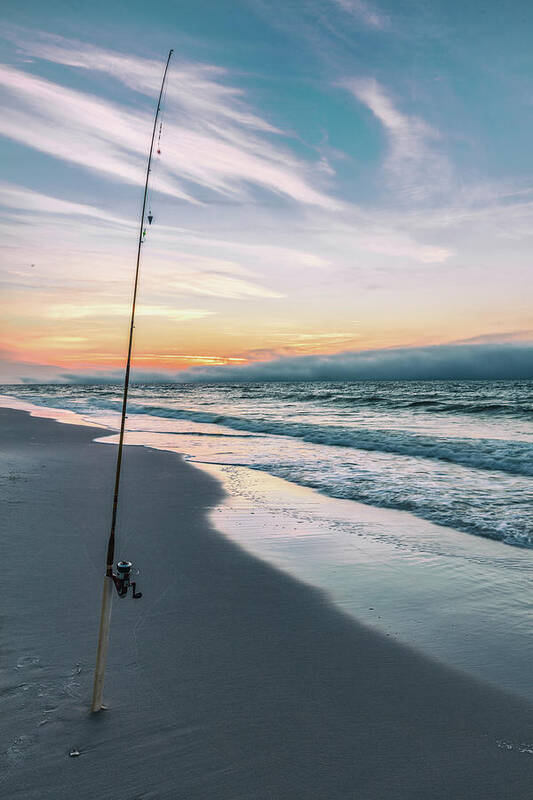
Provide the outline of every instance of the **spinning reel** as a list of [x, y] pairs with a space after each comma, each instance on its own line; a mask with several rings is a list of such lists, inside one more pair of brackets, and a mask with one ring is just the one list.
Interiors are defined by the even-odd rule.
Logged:
[[132, 562], [128, 561], [119, 561], [117, 564], [117, 574], [113, 572], [111, 576], [112, 578], [119, 597], [126, 597], [131, 586], [133, 599], [138, 599], [142, 597], [142, 593], [136, 591], [136, 582], [130, 580], [132, 567]]

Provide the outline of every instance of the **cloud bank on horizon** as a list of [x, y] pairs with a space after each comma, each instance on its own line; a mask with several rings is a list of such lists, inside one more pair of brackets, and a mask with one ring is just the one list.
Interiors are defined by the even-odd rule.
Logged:
[[[143, 254], [141, 297], [144, 310], [137, 327], [136, 354], [147, 370], [247, 361], [266, 371], [265, 356], [285, 364], [302, 355], [329, 358], [340, 352], [432, 345], [489, 332], [495, 335], [531, 328], [533, 173], [528, 168], [533, 105], [520, 65], [530, 49], [524, 19], [533, 15], [530, 5], [520, 4], [520, 21], [489, 1], [482, 17], [456, 0], [429, 3], [422, 14], [390, 2], [363, 0], [241, 0], [232, 9], [241, 24], [235, 28], [219, 1], [201, 7], [187, 0], [179, 17], [169, 3], [156, 17], [137, 0], [107, 9], [104, 27], [98, 7], [67, 11], [52, 0], [45, 15], [36, 3], [32, 30], [15, 3], [8, 3], [1, 40], [0, 71], [0, 147], [6, 166], [0, 188], [1, 276], [6, 365], [22, 363], [35, 373], [112, 371], [122, 363], [139, 204], [151, 120], [167, 42], [176, 47], [164, 105], [161, 157], [155, 163], [150, 200], [155, 218]], [[496, 115], [506, 126], [491, 124]]]
[[[247, 364], [199, 366], [177, 372], [146, 372], [139, 365], [133, 368], [132, 381], [139, 383], [217, 383], [343, 381], [438, 380], [533, 380], [533, 343], [511, 341], [450, 344], [418, 348], [396, 348], [356, 352], [344, 352], [328, 355], [288, 357]], [[123, 376], [120, 371], [93, 373], [57, 373], [34, 378], [21, 374], [20, 383], [51, 382], [88, 384], [121, 383]]]

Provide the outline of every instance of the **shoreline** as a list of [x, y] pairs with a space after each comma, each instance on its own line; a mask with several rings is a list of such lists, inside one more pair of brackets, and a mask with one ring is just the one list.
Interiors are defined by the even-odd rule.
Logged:
[[[152, 433], [152, 420], [145, 431], [135, 415], [126, 444], [179, 455], [222, 485], [227, 496], [210, 510], [209, 520], [220, 533], [266, 563], [301, 582], [324, 592], [327, 600], [354, 619], [414, 650], [425, 656], [533, 703], [533, 685], [529, 676], [532, 656], [528, 577], [533, 567], [533, 551], [508, 547], [504, 542], [466, 534], [417, 516], [408, 511], [369, 505], [355, 500], [340, 499], [255, 468], [209, 461], [209, 449], [202, 455], [193, 437], [185, 431], [166, 436]], [[54, 419], [58, 422], [100, 428], [94, 441], [116, 446], [117, 434], [109, 420], [92, 420], [75, 411], [35, 405], [0, 394], [0, 405], [27, 411], [33, 416]]]
[[533, 703], [533, 687], [530, 675], [531, 656], [531, 617], [529, 577], [533, 566], [533, 552], [511, 552], [503, 542], [474, 537], [414, 516], [409, 512], [381, 508], [343, 499], [332, 498], [317, 491], [248, 467], [190, 462], [223, 485], [226, 497], [211, 511], [210, 520], [217, 530], [252, 554], [299, 581], [323, 591], [333, 605], [352, 618], [434, 660]]
[[[109, 711], [92, 717], [87, 713], [95, 651], [100, 589], [115, 450], [93, 442], [96, 428], [65, 425], [0, 408], [5, 529], [4, 624], [1, 635], [7, 666], [2, 685], [4, 774], [0, 784], [6, 798], [111, 798], [309, 798], [473, 798], [529, 798], [533, 771], [533, 709], [514, 698], [431, 661], [356, 622], [330, 604], [324, 594], [281, 573], [228, 540], [211, 526], [206, 515], [222, 498], [221, 486], [175, 454], [141, 448], [127, 448], [120, 519], [122, 534], [118, 554], [141, 566], [139, 601], [115, 599], [106, 686]], [[68, 758], [73, 746], [80, 751], [80, 758]]]

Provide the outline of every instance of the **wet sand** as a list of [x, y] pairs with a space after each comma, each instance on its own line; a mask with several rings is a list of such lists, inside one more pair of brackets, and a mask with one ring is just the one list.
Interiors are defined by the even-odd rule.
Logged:
[[[220, 484], [172, 454], [130, 447], [125, 454], [118, 554], [140, 566], [141, 601], [115, 599], [105, 695], [110, 709], [95, 716], [88, 713], [116, 448], [91, 441], [107, 432], [34, 418], [23, 412], [0, 409], [2, 509], [2, 671], [0, 701], [2, 714], [0, 791], [5, 798], [103, 799], [176, 798], [250, 799], [335, 798], [385, 799], [530, 798], [533, 775], [533, 709], [514, 698], [428, 660], [345, 616], [321, 594], [248, 554], [213, 529], [207, 514], [222, 498]], [[81, 755], [68, 757], [74, 747]]]
[[356, 501], [331, 497], [256, 469], [234, 465], [204, 464], [196, 458], [193, 463], [221, 483], [227, 493], [211, 514], [212, 524], [223, 534], [260, 559], [302, 582], [324, 591], [335, 606], [366, 625], [442, 663], [533, 702], [531, 582], [533, 571], [533, 551], [436, 525], [409, 512], [363, 504]]

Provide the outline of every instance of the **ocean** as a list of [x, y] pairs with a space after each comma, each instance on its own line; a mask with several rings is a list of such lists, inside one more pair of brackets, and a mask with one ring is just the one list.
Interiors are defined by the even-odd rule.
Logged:
[[[240, 465], [260, 470], [333, 497], [358, 501], [373, 506], [408, 511], [413, 515], [467, 534], [494, 539], [515, 547], [533, 548], [533, 382], [403, 382], [196, 384], [133, 385], [130, 390], [128, 430], [135, 433], [136, 441], [179, 450], [190, 460], [206, 463]], [[4, 393], [37, 405], [71, 410], [97, 423], [117, 429], [122, 387], [106, 385], [20, 385], [4, 388]]]

